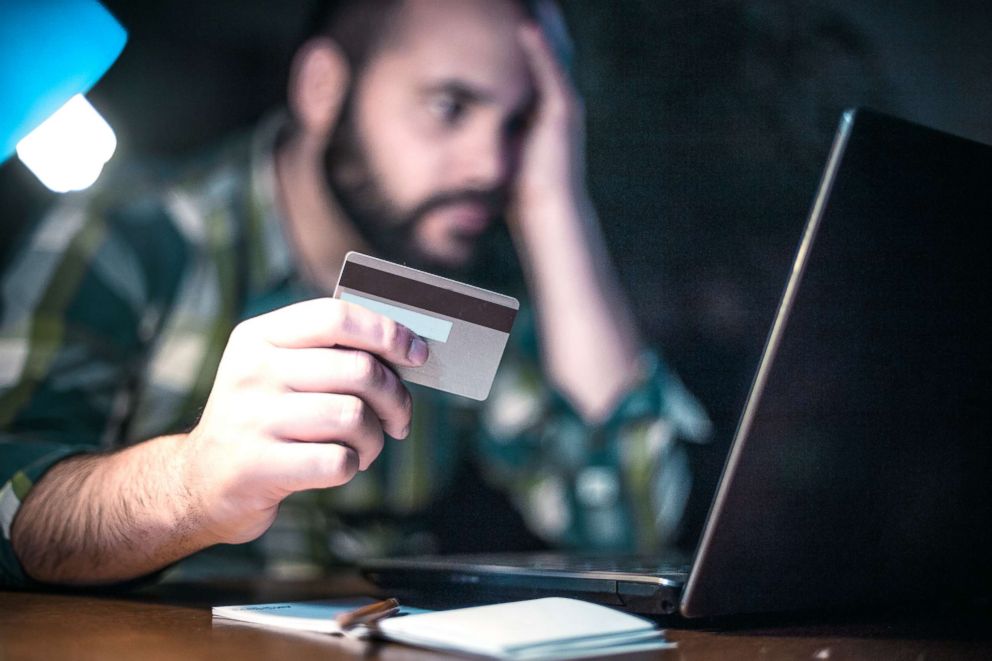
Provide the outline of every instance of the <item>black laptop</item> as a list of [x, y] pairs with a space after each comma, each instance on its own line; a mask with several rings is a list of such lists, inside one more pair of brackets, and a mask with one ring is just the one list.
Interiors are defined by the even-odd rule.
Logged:
[[365, 575], [385, 588], [415, 597], [486, 601], [556, 595], [579, 597], [645, 613], [680, 613], [686, 617], [848, 607], [895, 602], [926, 609], [935, 601], [992, 592], [992, 305], [992, 148], [867, 110], [851, 110], [843, 116], [694, 559], [685, 565], [658, 558], [586, 558], [547, 554], [377, 559], [362, 563]]

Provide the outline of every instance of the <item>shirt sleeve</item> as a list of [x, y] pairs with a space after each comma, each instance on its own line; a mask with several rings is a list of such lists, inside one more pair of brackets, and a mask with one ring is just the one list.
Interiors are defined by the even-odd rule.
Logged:
[[28, 583], [10, 544], [11, 528], [18, 511], [34, 484], [56, 463], [72, 455], [113, 446], [127, 420], [127, 399], [145, 341], [152, 287], [147, 276], [150, 261], [141, 259], [135, 243], [154, 239], [133, 234], [134, 226], [117, 220], [97, 197], [70, 197], [41, 220], [8, 263], [0, 285], [0, 497], [0, 585], [16, 586]]
[[2, 533], [0, 540], [0, 587], [22, 587], [32, 582], [23, 571], [11, 545], [11, 527], [21, 504], [33, 486], [48, 469], [62, 459], [87, 451], [87, 447], [55, 444], [42, 442], [26, 443], [6, 434], [0, 434], [0, 468], [4, 482], [0, 492], [0, 526]]
[[548, 385], [539, 368], [533, 317], [524, 310], [512, 337], [492, 392], [483, 409], [482, 466], [487, 478], [509, 495], [533, 531], [556, 547], [598, 551], [651, 552], [674, 543], [689, 495], [692, 479], [685, 444], [707, 441], [711, 425], [702, 407], [654, 350], [640, 357], [640, 377], [601, 424], [587, 425], [566, 399]]

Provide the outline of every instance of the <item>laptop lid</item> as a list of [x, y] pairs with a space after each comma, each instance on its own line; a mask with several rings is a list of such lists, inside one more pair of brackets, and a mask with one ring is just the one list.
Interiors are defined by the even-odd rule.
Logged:
[[688, 617], [845, 606], [906, 599], [925, 608], [932, 599], [988, 590], [992, 584], [992, 477], [989, 472], [992, 437], [990, 282], [988, 226], [992, 221], [992, 148], [865, 110], [845, 113], [733, 443], [682, 599], [681, 612]]

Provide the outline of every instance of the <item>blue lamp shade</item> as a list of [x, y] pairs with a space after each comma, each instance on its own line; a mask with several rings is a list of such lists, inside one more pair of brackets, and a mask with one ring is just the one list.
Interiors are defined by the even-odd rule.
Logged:
[[0, 163], [14, 152], [17, 143], [76, 94], [84, 94], [95, 84], [118, 57], [127, 39], [127, 32], [97, 0], [0, 0]]

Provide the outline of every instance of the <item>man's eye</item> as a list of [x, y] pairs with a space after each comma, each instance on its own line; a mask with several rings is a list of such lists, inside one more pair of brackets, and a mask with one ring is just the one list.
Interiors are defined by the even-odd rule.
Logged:
[[429, 108], [432, 114], [443, 123], [450, 125], [455, 125], [461, 120], [465, 113], [466, 109], [466, 104], [461, 100], [455, 97], [448, 95], [441, 95], [430, 98], [429, 102]]
[[519, 137], [525, 132], [530, 121], [529, 115], [524, 113], [518, 113], [510, 118], [506, 123], [504, 129], [506, 136], [511, 139], [515, 139]]

